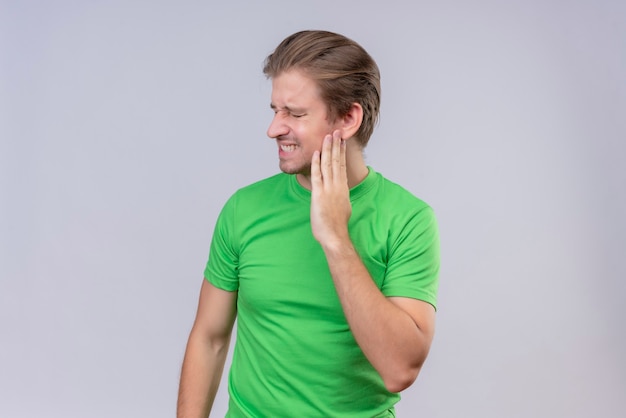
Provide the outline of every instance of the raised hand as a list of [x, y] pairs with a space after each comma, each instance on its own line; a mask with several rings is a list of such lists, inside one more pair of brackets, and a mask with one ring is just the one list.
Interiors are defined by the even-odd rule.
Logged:
[[349, 240], [348, 223], [351, 213], [346, 163], [346, 143], [342, 140], [340, 132], [336, 130], [324, 138], [321, 154], [317, 150], [313, 155], [311, 169], [311, 182], [312, 186], [311, 205], [311, 224], [314, 237], [324, 246], [339, 244], [345, 239]]

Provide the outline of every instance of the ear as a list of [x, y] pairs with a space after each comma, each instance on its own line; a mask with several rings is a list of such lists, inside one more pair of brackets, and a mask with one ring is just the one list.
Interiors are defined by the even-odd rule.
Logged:
[[347, 114], [340, 118], [339, 117], [337, 129], [341, 130], [341, 137], [344, 139], [348, 139], [352, 137], [356, 134], [360, 127], [362, 123], [363, 119], [363, 110], [361, 104], [354, 102], [351, 106]]

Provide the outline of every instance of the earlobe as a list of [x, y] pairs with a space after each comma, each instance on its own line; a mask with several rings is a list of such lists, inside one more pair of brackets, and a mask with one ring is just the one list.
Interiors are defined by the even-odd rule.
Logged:
[[360, 104], [355, 102], [352, 105], [348, 113], [342, 118], [341, 123], [342, 124], [341, 129], [342, 139], [348, 139], [352, 137], [356, 134], [360, 127], [362, 123], [363, 119], [363, 110]]

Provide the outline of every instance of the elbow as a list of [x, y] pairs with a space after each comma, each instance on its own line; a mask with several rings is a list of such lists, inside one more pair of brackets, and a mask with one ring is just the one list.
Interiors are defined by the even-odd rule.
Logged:
[[403, 360], [398, 359], [394, 362], [385, 362], [386, 368], [385, 370], [379, 369], [379, 372], [383, 380], [385, 386], [388, 391], [394, 393], [398, 393], [410, 387], [416, 380], [426, 359], [428, 352], [424, 351]]
[[420, 371], [421, 367], [412, 367], [406, 369], [400, 373], [393, 373], [393, 375], [387, 376], [383, 376], [383, 381], [385, 386], [388, 391], [394, 393], [398, 393], [410, 387], [415, 381]]

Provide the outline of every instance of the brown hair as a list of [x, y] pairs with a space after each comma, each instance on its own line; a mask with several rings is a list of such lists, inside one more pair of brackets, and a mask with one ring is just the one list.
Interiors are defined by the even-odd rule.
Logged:
[[294, 69], [302, 71], [316, 82], [320, 90], [322, 100], [327, 104], [330, 121], [348, 114], [353, 103], [359, 103], [363, 109], [363, 121], [355, 135], [361, 146], [365, 147], [373, 131], [378, 118], [380, 106], [380, 75], [378, 67], [370, 55], [357, 43], [341, 35], [326, 31], [301, 31], [287, 37], [265, 60], [263, 71], [268, 78], [273, 78], [285, 71]]

